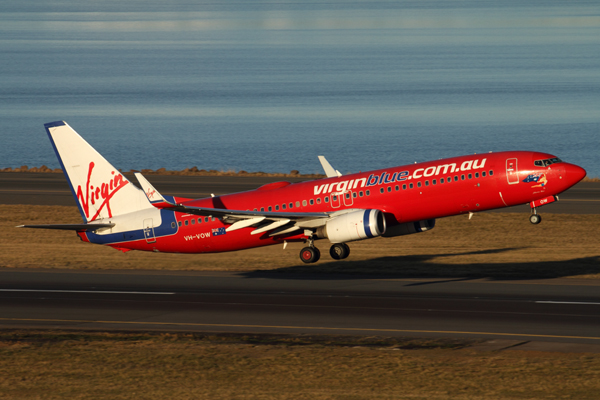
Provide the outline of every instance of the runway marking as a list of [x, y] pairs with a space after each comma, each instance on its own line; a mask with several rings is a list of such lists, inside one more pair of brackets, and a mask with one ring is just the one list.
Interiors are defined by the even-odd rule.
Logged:
[[600, 303], [598, 302], [581, 302], [561, 301], [536, 301], [536, 303], [543, 304], [566, 304], [585, 305], [600, 305]]
[[73, 293], [104, 294], [134, 294], [157, 295], [173, 295], [177, 293], [171, 292], [149, 292], [127, 291], [105, 291], [83, 290], [47, 290], [25, 289], [0, 289], [0, 292], [29, 292], [52, 293]]
[[91, 320], [73, 320], [51, 319], [8, 318], [0, 318], [0, 321], [43, 322], [65, 323], [106, 324], [148, 325], [171, 326], [213, 327], [224, 328], [255, 328], [278, 329], [308, 329], [330, 331], [337, 331], [358, 332], [362, 331], [373, 332], [408, 333], [424, 333], [447, 334], [507, 336], [513, 336], [545, 338], [579, 339], [596, 340], [600, 340], [600, 337], [571, 336], [565, 335], [530, 334], [514, 333], [482, 332], [430, 330], [413, 330], [378, 328], [359, 328], [294, 326], [260, 325], [226, 324], [191, 323], [136, 321], [113, 321]]

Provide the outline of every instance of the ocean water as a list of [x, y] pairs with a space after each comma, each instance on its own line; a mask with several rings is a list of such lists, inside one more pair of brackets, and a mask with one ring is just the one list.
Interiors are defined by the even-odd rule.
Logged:
[[325, 155], [336, 169], [347, 173], [466, 154], [519, 149], [545, 151], [586, 168], [589, 176], [600, 176], [600, 3], [596, 1], [353, 1], [182, 2], [136, 1], [3, 1], [0, 7], [0, 167], [59, 166], [42, 124], [64, 119], [110, 161], [121, 170], [152, 168], [181, 169], [194, 166], [205, 169], [313, 173], [322, 171], [316, 155]]

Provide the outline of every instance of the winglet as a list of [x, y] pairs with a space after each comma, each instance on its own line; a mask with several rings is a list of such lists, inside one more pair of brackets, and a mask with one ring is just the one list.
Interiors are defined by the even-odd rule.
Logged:
[[341, 177], [342, 175], [339, 171], [335, 170], [331, 165], [325, 158], [324, 156], [318, 156], [320, 162], [328, 178], [329, 177]]
[[150, 183], [141, 173], [136, 173], [134, 174], [141, 186], [149, 202], [154, 206], [158, 208], [165, 208], [176, 207], [177, 205], [173, 203], [166, 200]]

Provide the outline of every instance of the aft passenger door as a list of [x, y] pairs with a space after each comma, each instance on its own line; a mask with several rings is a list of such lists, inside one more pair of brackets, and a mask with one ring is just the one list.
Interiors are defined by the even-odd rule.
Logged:
[[153, 227], [153, 220], [154, 219], [150, 218], [144, 220], [144, 230], [143, 228], [145, 238], [147, 243], [152, 243], [156, 242], [156, 239]]

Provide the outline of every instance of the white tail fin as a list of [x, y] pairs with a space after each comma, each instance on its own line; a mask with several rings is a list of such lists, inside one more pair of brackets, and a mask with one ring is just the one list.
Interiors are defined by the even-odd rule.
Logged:
[[152, 207], [142, 190], [136, 187], [93, 148], [75, 131], [65, 121], [57, 121], [44, 125], [47, 131], [85, 222], [100, 220]]

